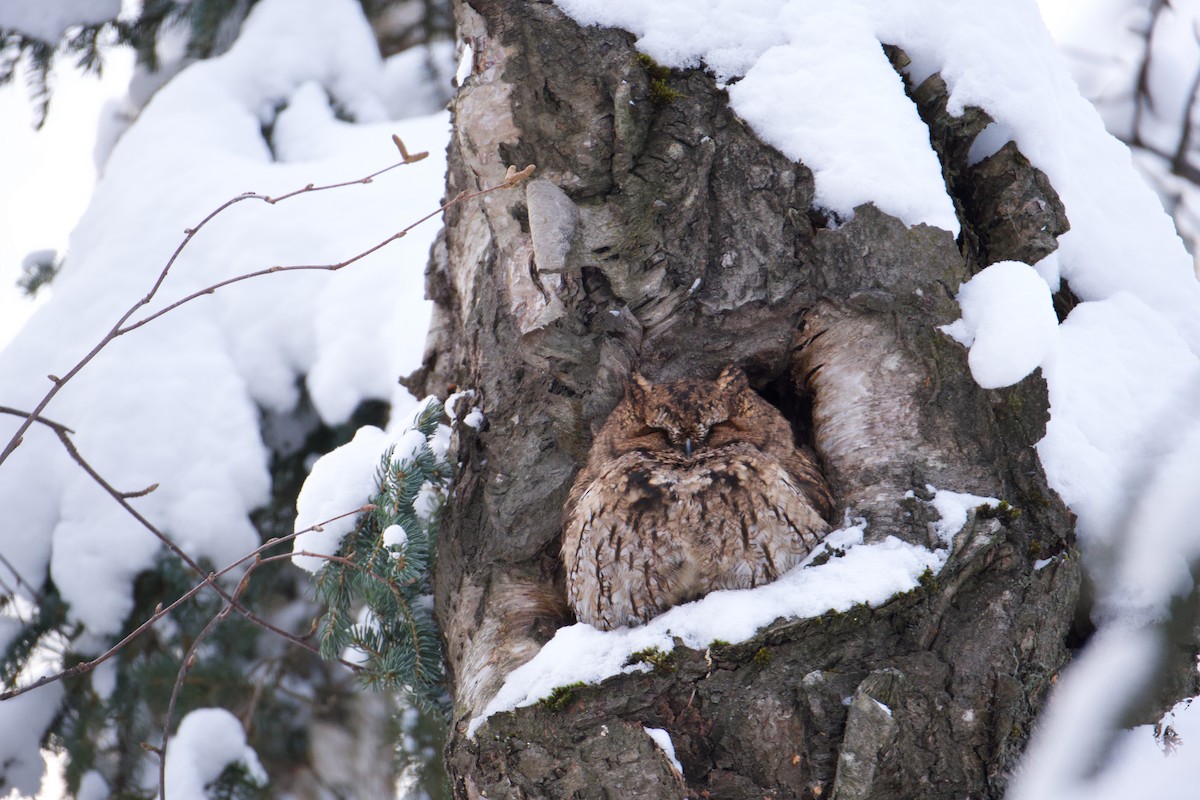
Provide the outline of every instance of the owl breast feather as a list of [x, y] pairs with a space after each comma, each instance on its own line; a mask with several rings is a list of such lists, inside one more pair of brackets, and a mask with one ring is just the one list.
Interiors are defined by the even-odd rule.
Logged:
[[829, 529], [807, 492], [808, 478], [786, 462], [741, 442], [687, 454], [675, 451], [626, 453], [603, 467], [582, 472], [571, 496], [579, 498], [565, 516], [563, 550], [569, 600], [579, 619], [604, 630], [643, 623], [671, 607], [719, 589], [745, 589], [771, 582], [803, 560]]

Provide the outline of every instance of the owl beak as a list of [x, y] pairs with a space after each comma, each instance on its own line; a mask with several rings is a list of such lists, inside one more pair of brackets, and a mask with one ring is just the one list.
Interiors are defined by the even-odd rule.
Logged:
[[687, 438], [684, 443], [685, 455], [689, 458], [692, 456], [693, 448], [692, 438]]

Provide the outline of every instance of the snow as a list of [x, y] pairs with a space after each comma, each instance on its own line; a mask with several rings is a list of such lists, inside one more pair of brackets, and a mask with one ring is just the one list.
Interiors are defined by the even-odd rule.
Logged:
[[94, 770], [88, 770], [81, 779], [79, 791], [76, 796], [76, 800], [105, 800], [111, 796], [111, 792], [106, 782], [101, 774]]
[[0, 194], [0, 348], [7, 343], [40, 303], [46, 300], [45, 291], [32, 301], [13, 289], [20, 275], [19, 265], [31, 251], [52, 249], [60, 253], [66, 249], [68, 235], [87, 206], [95, 176], [91, 142], [83, 132], [94, 127], [108, 96], [122, 91], [132, 71], [133, 53], [121, 50], [107, 56], [103, 76], [82, 75], [62, 61], [52, 72], [53, 98], [42, 130], [34, 131], [34, 113], [25, 90], [25, 71], [18, 67], [13, 82], [0, 88], [0, 138], [5, 144], [0, 150], [0, 174], [5, 175], [5, 189]]
[[980, 386], [990, 389], [1006, 387], [1018, 382], [1040, 366], [1052, 349], [1059, 328], [1048, 285], [1034, 268], [1021, 262], [1005, 261], [990, 265], [961, 286], [957, 298], [962, 310], [962, 319], [940, 329], [970, 349], [968, 361], [973, 377]]
[[[768, 143], [793, 160], [801, 161], [813, 171], [816, 187], [815, 203], [848, 219], [856, 206], [869, 202], [910, 224], [928, 223], [958, 234], [959, 226], [951, 200], [945, 191], [940, 164], [929, 142], [929, 132], [904, 92], [902, 81], [880, 47], [868, 12], [847, 4], [807, 3], [784, 8], [779, 19], [790, 40], [763, 53], [740, 81], [728, 88], [731, 107]], [[781, 102], [780, 97], [801, 97], [803, 102]], [[889, 120], [886, 126], [875, 123], [880, 117]], [[847, 83], [856, 88], [846, 92]]]
[[980, 507], [996, 508], [1001, 502], [995, 498], [986, 497], [938, 489], [931, 485], [926, 485], [926, 490], [933, 495], [929, 503], [939, 514], [939, 518], [934, 524], [934, 531], [939, 541], [949, 547], [953, 542], [953, 538], [967, 523], [969, 512]]
[[[551, 694], [555, 688], [579, 682], [596, 683], [614, 675], [644, 670], [645, 665], [627, 665], [630, 655], [653, 647], [668, 653], [677, 644], [702, 651], [717, 641], [735, 644], [751, 639], [757, 631], [779, 618], [799, 618], [846, 611], [858, 604], [878, 606], [897, 594], [914, 590], [927, 570], [937, 574], [950, 554], [947, 545], [933, 551], [890, 536], [876, 544], [864, 544], [864, 525], [860, 523], [830, 533], [806, 561], [772, 583], [754, 589], [718, 591], [690, 603], [676, 607], [638, 627], [603, 632], [583, 622], [560, 629], [533, 659], [512, 672], [491, 702], [469, 725], [469, 736], [492, 714], [530, 705]], [[933, 508], [946, 515], [938, 528], [939, 539], [946, 545], [967, 520], [967, 511], [979, 505], [995, 505], [998, 500], [931, 488]], [[812, 561], [827, 553], [834, 556], [816, 566]]]
[[[428, 398], [409, 416], [407, 424], [391, 426], [396, 432], [390, 433], [373, 426], [359, 428], [350, 442], [324, 455], [314, 464], [299, 493], [294, 531], [298, 532], [318, 526], [301, 534], [293, 540], [293, 564], [314, 574], [325, 564], [325, 559], [304, 553], [327, 555], [335, 554], [343, 538], [355, 529], [356, 515], [345, 516], [330, 523], [326, 521], [363, 506], [376, 494], [381, 459], [388, 447], [393, 447], [391, 463], [398, 463], [414, 455], [426, 441], [424, 435], [414, 428], [415, 418], [426, 405]], [[384, 544], [403, 544], [406, 538], [400, 526], [391, 526], [385, 531]]]
[[228, 711], [216, 708], [204, 708], [192, 711], [183, 718], [175, 735], [169, 740], [165, 768], [165, 795], [174, 800], [204, 800], [209, 796], [204, 787], [215, 781], [229, 764], [241, 763], [258, 783], [265, 784], [267, 777], [253, 749], [248, 746], [241, 722]]
[[407, 543], [408, 539], [407, 535], [401, 526], [397, 525], [391, 525], [384, 530], [382, 534], [382, 541], [384, 546], [392, 548], [403, 548]]
[[[292, 564], [310, 572], [316, 572], [325, 565], [325, 559], [300, 553], [335, 554], [344, 537], [355, 529], [356, 516], [341, 516], [366, 504], [378, 490], [379, 463], [388, 447], [392, 447], [391, 462], [397, 463], [413, 456], [425, 442], [425, 435], [414, 429], [416, 416], [432, 398], [426, 398], [408, 417], [407, 425], [388, 426], [395, 432], [389, 433], [370, 425], [359, 428], [352, 440], [319, 458], [308, 473], [296, 502], [295, 531], [300, 531], [316, 527], [294, 538]], [[391, 526], [399, 531], [383, 538], [385, 545], [402, 545], [405, 532], [396, 525]], [[333, 522], [324, 522], [338, 516], [343, 517]]]
[[[1136, 675], [1146, 669], [1148, 643], [1133, 632], [1160, 618], [1167, 603], [1192, 586], [1188, 566], [1198, 557], [1194, 476], [1200, 473], [1200, 438], [1193, 422], [1200, 398], [1200, 291], [1191, 260], [1157, 198], [1135, 169], [1128, 148], [1107, 134], [1102, 117], [1080, 93], [1031, 1], [845, 0], [766, 0], [757, 3], [611, 0], [555, 0], [577, 22], [622, 27], [636, 35], [638, 48], [666, 67], [707, 69], [728, 88], [731, 106], [763, 140], [813, 169], [818, 201], [843, 219], [867, 199], [910, 225], [924, 223], [958, 231], [926, 134], [878, 46], [899, 45], [913, 61], [905, 72], [915, 85], [936, 72], [948, 84], [950, 113], [981, 106], [995, 121], [973, 145], [968, 158], [977, 163], [1011, 139], [1058, 191], [1071, 226], [1054, 254], [1033, 266], [1011, 262], [991, 265], [958, 289], [962, 318], [942, 329], [969, 349], [971, 375], [984, 388], [1008, 387], [1040, 367], [1048, 385], [1051, 417], [1038, 451], [1050, 484], [1078, 516], [1078, 535], [1097, 590], [1097, 616], [1107, 632], [1065, 678], [1030, 755], [1020, 798], [1084, 797], [1085, 771], [1054, 770], [1056, 763], [1093, 764], [1123, 693], [1137, 693]], [[1136, 118], [1139, 137], [1167, 153], [1175, 152], [1200, 54], [1193, 28], [1200, 11], [1194, 2], [1153, 6], [1128, 0], [1106, 0], [1088, 7], [1047, 0], [1057, 30], [1076, 29], [1066, 45], [1083, 54], [1085, 92], [1098, 98], [1112, 128], [1128, 135]], [[1165, 196], [1183, 196], [1175, 213], [1186, 230], [1200, 230], [1197, 195], [1159, 165], [1155, 171]], [[1082, 301], [1059, 325], [1049, 298], [1063, 280]], [[1146, 79], [1156, 102], [1136, 117], [1129, 99], [1138, 79]], [[1160, 46], [1145, 73], [1138, 70], [1147, 29]], [[1074, 760], [1045, 756], [1072, 747]], [[1127, 653], [1105, 643], [1124, 640]]]
[[[1145, 627], [1104, 628], [1094, 636], [1087, 649], [1064, 672], [1052, 700], [1043, 711], [1022, 768], [1015, 774], [1008, 796], [1016, 800], [1039, 800], [1046, 798], [1069, 800], [1098, 797], [1098, 787], [1084, 779], [1095, 767], [1096, 754], [1103, 751], [1107, 734], [1121, 723], [1119, 705], [1097, 701], [1096, 689], [1127, 686], [1131, 677], [1136, 681], [1145, 679], [1151, 667], [1144, 654], [1154, 647], [1154, 633]], [[1131, 796], [1150, 797], [1157, 796], [1140, 788]], [[1112, 787], [1107, 785], [1104, 796], [1116, 798], [1132, 795], [1108, 794]]]
[[643, 729], [661, 750], [679, 776], [683, 777], [683, 771], [682, 766], [677, 757], [669, 732], [664, 729], [643, 726]]
[[101, 23], [115, 19], [121, 11], [121, 0], [9, 0], [0, 6], [0, 29], [13, 29], [50, 44], [56, 44], [71, 26]]
[[[1200, 763], [1192, 753], [1193, 743], [1200, 741], [1200, 705], [1190, 698], [1177, 704], [1163, 717], [1160, 724], [1165, 728], [1169, 725], [1178, 737], [1173, 744], [1156, 735], [1153, 726], [1143, 725], [1121, 734], [1114, 746], [1111, 771], [1105, 773], [1103, 786], [1104, 796], [1114, 798], [1148, 797], [1177, 798], [1188, 796], [1200, 780]], [[1074, 796], [1091, 800], [1098, 796], [1100, 787], [1093, 785], [1082, 791], [1076, 791]], [[1072, 795], [1059, 795], [1068, 800]]]
[[[727, 87], [733, 109], [767, 142], [813, 169], [819, 203], [844, 220], [867, 201], [907, 222], [959, 231], [926, 130], [879, 44], [897, 44], [910, 56], [913, 82], [939, 71], [949, 87], [952, 111], [979, 104], [995, 119], [969, 153], [977, 162], [1011, 139], [1051, 179], [1072, 223], [1057, 252], [1036, 265], [994, 263], [957, 290], [963, 317], [944, 329], [969, 349], [971, 374], [986, 389], [1010, 385], [1040, 367], [1048, 385], [1052, 415], [1038, 452], [1051, 483], [1079, 517], [1079, 534], [1097, 589], [1102, 635], [1065, 674], [1013, 796], [1082, 798], [1078, 781], [1115, 714], [1111, 700], [1145, 673], [1149, 624], [1189, 581], [1185, 566], [1199, 555], [1193, 476], [1200, 474], [1200, 438], [1193, 420], [1200, 401], [1200, 287], [1168, 217], [1069, 77], [1031, 2], [740, 0], [559, 0], [575, 19], [633, 30], [640, 48], [664, 66], [708, 68]], [[63, 374], [149, 286], [187, 229], [218, 204], [246, 190], [273, 193], [360, 177], [396, 160], [391, 134], [431, 156], [360, 186], [303, 195], [275, 206], [243, 201], [200, 231], [145, 314], [224, 278], [273, 264], [329, 264], [363, 251], [436, 206], [443, 190], [446, 114], [395, 122], [390, 118], [433, 111], [441, 94], [416, 89], [417, 56], [381, 62], [357, 4], [349, 0], [261, 0], [227, 54], [187, 68], [160, 90], [111, 151], [93, 201], [71, 238], [52, 297], [0, 357], [0, 403], [30, 408], [47, 388], [47, 373]], [[132, 502], [193, 555], [224, 564], [258, 544], [246, 515], [266, 500], [269, 487], [259, 411], [293, 409], [300, 375], [322, 421], [341, 424], [365, 397], [393, 402], [390, 430], [361, 429], [351, 443], [317, 462], [301, 497], [299, 529], [362, 505], [373, 492], [378, 459], [388, 444], [408, 442], [402, 424], [416, 403], [394, 380], [419, 366], [428, 319], [422, 273], [435, 222], [340, 272], [289, 273], [237, 284], [180, 309], [110, 346], [54, 399], [46, 415], [73, 427], [81, 452], [120, 490], [159, 489]], [[935, 489], [937, 550], [889, 539], [867, 546], [860, 524], [832, 533], [822, 553], [845, 552], [752, 592], [717, 592], [633, 629], [603, 633], [581, 624], [562, 629], [534, 660], [515, 671], [485, 713], [535, 702], [557, 686], [619, 674], [633, 651], [743, 641], [779, 616], [806, 616], [884, 601], [940, 567], [970, 508], [997, 500]], [[71, 463], [48, 430], [34, 428], [0, 474], [0, 552], [35, 587], [50, 574], [94, 637], [117, 630], [130, 607], [129, 582], [159, 551], [159, 544]], [[1104, 776], [1105, 796], [1137, 796], [1195, 784], [1195, 758], [1163, 759], [1146, 729], [1122, 737], [1117, 765]], [[0, 705], [0, 760], [15, 759], [6, 777], [28, 792], [42, 770], [34, 741], [58, 705], [53, 687]], [[1180, 118], [1180, 96], [1200, 54], [1173, 6], [1158, 22], [1181, 55], [1147, 74], [1162, 100], [1142, 134], [1164, 147]], [[247, 753], [227, 721], [212, 717], [190, 729], [225, 737], [193, 748], [183, 726], [170, 755], [180, 787]], [[57, 39], [65, 22], [118, 4], [57, 1], [0, 7], [0, 23]], [[1120, 39], [1116, 60], [1126, 59], [1149, 20], [1144, 7], [1108, 0], [1104, 37], [1084, 28], [1079, 41]], [[1048, 299], [1062, 278], [1083, 301], [1059, 326]], [[349, 519], [308, 535], [298, 548], [329, 552], [353, 522]], [[1174, 712], [1185, 743], [1200, 735], [1200, 713], [1182, 706]], [[6, 242], [26, 196], [15, 191], [4, 210]], [[457, 65], [456, 84], [469, 80], [475, 53], [468, 43]], [[448, 45], [432, 55], [443, 77], [455, 66]], [[6, 258], [15, 264], [29, 249], [62, 246], [50, 236]], [[462, 424], [483, 425], [480, 410], [464, 403]], [[108, 142], [122, 126], [109, 109], [102, 138]], [[1111, 122], [1129, 111], [1119, 100], [1104, 107]], [[1133, 790], [1133, 763], [1154, 768]], [[329, 100], [358, 121], [339, 120]], [[0, 440], [16, 424], [0, 417]]]
[[468, 389], [451, 394], [447, 399], [445, 405], [446, 413], [452, 425], [460, 423], [459, 417], [462, 409], [466, 409], [466, 413], [462, 414], [461, 423], [477, 430], [482, 430], [486, 420], [482, 412], [475, 403], [476, 399], [476, 391]]
[[[158, 298], [135, 316], [134, 320], [217, 281], [276, 264], [330, 264], [362, 252], [437, 207], [442, 192], [448, 119], [444, 113], [399, 122], [387, 120], [384, 73], [369, 26], [353, 1], [266, 2], [256, 5], [235, 45], [223, 56], [190, 66], [157, 93], [112, 151], [89, 207], [74, 232], [52, 296], [0, 355], [0, 404], [30, 409], [48, 387], [46, 374], [64, 374], [151, 285], [184, 233], [219, 204], [248, 190], [276, 194], [306, 186], [356, 179], [398, 161], [392, 133], [431, 157], [376, 178], [369, 184], [304, 195], [276, 204], [242, 201], [201, 230], [173, 267]], [[45, 414], [72, 427], [81, 454], [121, 492], [159, 487], [132, 503], [192, 556], [223, 565], [251, 550], [260, 541], [247, 515], [269, 499], [268, 455], [259, 431], [260, 407], [285, 412], [297, 403], [299, 375], [323, 421], [339, 425], [366, 397], [390, 400], [397, 418], [416, 404], [395, 380], [419, 366], [429, 311], [423, 296], [423, 268], [437, 224], [433, 222], [340, 272], [287, 273], [235, 284], [185, 306], [114, 342], [59, 393]], [[0, 533], [0, 550], [35, 587], [49, 570], [79, 621], [96, 637], [117, 631], [131, 607], [130, 580], [153, 561], [161, 545], [66, 458], [56, 438], [35, 428], [0, 471], [0, 501], [11, 521]], [[329, 99], [361, 121], [349, 124], [334, 117]], [[0, 418], [0, 437], [6, 441], [16, 421]], [[262, 138], [267, 123], [273, 124], [270, 143]]]
[[352, 441], [322, 456], [313, 466], [298, 495], [295, 531], [303, 531], [314, 526], [320, 526], [293, 539], [293, 564], [314, 574], [326, 564], [324, 559], [299, 553], [335, 554], [343, 538], [354, 530], [356, 519], [353, 515], [330, 522], [324, 522], [366, 504], [377, 489], [376, 480], [380, 459], [389, 442], [385, 431], [373, 426], [365, 426], [357, 430]]
[[[1159, 627], [1173, 598], [1185, 597], [1194, 586], [1190, 566], [1200, 560], [1200, 497], [1195, 490], [1196, 475], [1200, 474], [1200, 424], [1194, 417], [1185, 423], [1144, 434], [1130, 461], [1129, 493], [1090, 564], [1097, 595], [1094, 616], [1101, 628], [1079, 658], [1067, 669], [1031, 740], [1030, 755], [1012, 794], [1018, 800], [1049, 798], [1126, 798], [1139, 779], [1150, 783], [1138, 796], [1176, 796], [1181, 787], [1192, 787], [1198, 775], [1192, 750], [1200, 733], [1200, 704], [1182, 703], [1166, 719], [1183, 738], [1173, 745], [1182, 752], [1164, 761], [1147, 726], [1109, 738], [1122, 725], [1130, 698], [1140, 698], [1164, 650], [1181, 647], [1178, 641], [1163, 642], [1171, 628]], [[1195, 373], [1182, 401], [1195, 408], [1200, 392]], [[1094, 756], [1111, 746], [1113, 754], [1100, 774], [1094, 774]]]
[[36, 794], [45, 771], [44, 763], [40, 748], [40, 732], [45, 731], [58, 711], [64, 692], [63, 684], [52, 684], [33, 692], [18, 696], [0, 703], [0, 752], [3, 756], [4, 791], [15, 789], [21, 796], [32, 796]]
[[472, 45], [468, 42], [463, 45], [462, 50], [454, 76], [454, 82], [456, 86], [462, 86], [471, 74], [474, 66], [474, 50]]
[[382, 80], [382, 98], [391, 118], [398, 118], [432, 114], [445, 108], [452, 92], [452, 82], [456, 67], [455, 45], [450, 41], [431, 42], [427, 47], [414, 47], [390, 57], [384, 62]]
[[1192, 388], [1200, 375], [1200, 360], [1167, 319], [1135, 296], [1120, 293], [1108, 299], [1078, 305], [1059, 328], [1058, 341], [1043, 366], [1049, 392], [1051, 412], [1046, 435], [1037, 448], [1051, 484], [1079, 517], [1079, 531], [1086, 543], [1099, 547], [1109, 540], [1134, 491], [1133, 482], [1150, 471], [1159, 459], [1163, 448], [1175, 442], [1174, 436], [1194, 415], [1196, 391]]

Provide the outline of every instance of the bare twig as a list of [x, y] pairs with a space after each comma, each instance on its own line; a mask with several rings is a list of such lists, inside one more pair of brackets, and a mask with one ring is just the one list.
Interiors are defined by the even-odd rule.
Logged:
[[[297, 190], [277, 196], [254, 193], [245, 193], [224, 202], [205, 217], [194, 227], [185, 229], [183, 239], [166, 263], [148, 293], [125, 312], [102, 339], [78, 362], [62, 376], [50, 375], [52, 386], [16, 430], [0, 454], [1, 465], [20, 444], [25, 433], [64, 385], [72, 379], [114, 339], [145, 324], [170, 309], [236, 281], [284, 270], [289, 268], [271, 268], [217, 284], [178, 302], [130, 326], [125, 325], [137, 311], [152, 302], [179, 256], [196, 235], [210, 222], [228, 208], [247, 200], [259, 200], [272, 205], [298, 195], [369, 183], [376, 177], [400, 166], [413, 163], [425, 157], [425, 153], [409, 154], [397, 137], [392, 137], [401, 153], [401, 161], [359, 179], [320, 186], [309, 184]], [[339, 269], [403, 236], [408, 230], [440, 213], [451, 205], [500, 188], [510, 188], [532, 172], [532, 166], [517, 174], [511, 169], [503, 184], [473, 193], [461, 193], [447, 204], [367, 251], [339, 265], [306, 266], [305, 269]]]
[[[251, 552], [217, 572], [209, 574], [191, 589], [169, 605], [155, 610], [154, 614], [110, 649], [93, 660], [81, 663], [55, 674], [46, 676], [28, 685], [0, 693], [0, 702], [56, 681], [85, 674], [111, 658], [120, 650], [145, 632], [163, 617], [207, 587], [217, 588], [217, 580], [248, 561], [259, 560], [263, 563], [284, 558], [275, 556], [264, 559], [260, 557], [268, 550], [292, 540], [304, 533], [320, 529], [326, 525], [349, 516], [365, 513], [374, 509], [374, 505], [368, 504], [282, 537], [272, 538]], [[277, 633], [310, 651], [319, 654], [318, 648], [287, 632], [268, 624], [254, 616], [250, 620]], [[357, 671], [361, 670], [359, 666], [347, 661], [339, 660], [343, 665]], [[226, 601], [233, 601], [233, 597], [227, 594]]]
[[[402, 238], [413, 229], [459, 203], [499, 190], [511, 188], [515, 183], [510, 175], [503, 183], [473, 192], [462, 192], [438, 208], [365, 250], [343, 261], [331, 264], [273, 266], [217, 282], [190, 294], [137, 321], [118, 327], [114, 336], [124, 335], [191, 301], [209, 295], [226, 286], [243, 281], [271, 274], [298, 271], [338, 271], [382, 249], [392, 242]], [[532, 173], [530, 167], [518, 174], [517, 182]]]
[[195, 661], [197, 650], [209, 633], [228, 616], [248, 585], [250, 577], [258, 563], [257, 559], [255, 564], [250, 567], [242, 577], [229, 602], [209, 621], [192, 642], [182, 661], [175, 680], [165, 714], [159, 752], [160, 761], [159, 768], [159, 798], [166, 800], [165, 783], [165, 772], [170, 726], [176, 704], [187, 673]]

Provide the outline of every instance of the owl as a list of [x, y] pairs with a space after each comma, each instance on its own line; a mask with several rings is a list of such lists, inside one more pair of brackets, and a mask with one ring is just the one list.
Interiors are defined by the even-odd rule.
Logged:
[[811, 453], [795, 443], [791, 426], [779, 411], [751, 390], [742, 370], [730, 366], [715, 380], [688, 379], [652, 384], [635, 373], [626, 392], [597, 435], [587, 463], [576, 478], [565, 505], [562, 549], [568, 599], [579, 620], [604, 630], [641, 624], [671, 607], [719, 589], [752, 588], [772, 581], [803, 560], [828, 531], [833, 502], [826, 482]]

